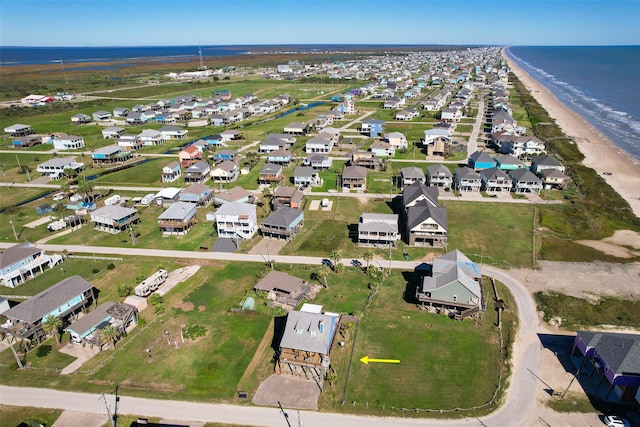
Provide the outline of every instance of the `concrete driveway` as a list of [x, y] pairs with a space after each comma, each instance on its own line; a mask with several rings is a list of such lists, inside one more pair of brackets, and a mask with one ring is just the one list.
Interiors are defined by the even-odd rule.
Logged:
[[255, 404], [273, 406], [277, 407], [280, 403], [283, 407], [297, 409], [301, 409], [318, 410], [318, 399], [320, 395], [320, 390], [315, 382], [290, 377], [283, 375], [276, 375], [274, 374], [265, 380], [259, 387], [252, 401]]

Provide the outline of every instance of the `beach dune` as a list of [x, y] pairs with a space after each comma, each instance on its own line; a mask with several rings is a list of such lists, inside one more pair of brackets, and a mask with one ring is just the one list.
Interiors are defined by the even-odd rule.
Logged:
[[[627, 200], [636, 216], [640, 218], [640, 162], [628, 153], [617, 146], [606, 136], [580, 115], [560, 101], [554, 94], [527, 73], [503, 52], [503, 56], [510, 69], [530, 92], [537, 101], [556, 121], [564, 133], [576, 142], [579, 150], [585, 157], [583, 164], [596, 170], [617, 193]], [[604, 172], [608, 172], [605, 176]]]

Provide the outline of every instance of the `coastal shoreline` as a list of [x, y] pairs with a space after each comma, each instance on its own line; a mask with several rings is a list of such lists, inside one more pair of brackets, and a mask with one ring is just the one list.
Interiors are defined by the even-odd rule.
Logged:
[[[503, 49], [502, 54], [509, 68], [518, 78], [536, 100], [556, 121], [558, 125], [566, 135], [575, 141], [579, 150], [585, 157], [583, 164], [594, 169], [622, 197], [627, 201], [636, 216], [640, 218], [640, 162], [617, 145], [582, 116], [561, 101], [546, 87], [517, 65], [515, 61]], [[604, 175], [603, 172], [611, 172], [611, 175]]]

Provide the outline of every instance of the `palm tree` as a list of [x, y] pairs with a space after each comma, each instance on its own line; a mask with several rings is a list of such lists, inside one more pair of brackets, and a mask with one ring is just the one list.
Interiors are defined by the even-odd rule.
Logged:
[[109, 325], [102, 329], [100, 333], [101, 341], [107, 344], [112, 344], [114, 349], [119, 337], [119, 332], [113, 325]]
[[335, 272], [337, 272], [337, 265], [341, 259], [342, 257], [341, 252], [337, 250], [333, 250], [329, 256], [329, 258], [332, 262], [332, 267]]
[[[273, 198], [272, 188], [269, 186], [265, 186], [262, 190], [262, 202], [263, 206], [267, 205], [270, 206]], [[268, 203], [264, 202], [268, 200]], [[266, 211], [265, 209], [265, 213], [267, 213]]]
[[323, 281], [324, 281], [324, 285], [326, 289], [329, 289], [327, 280], [327, 276], [330, 274], [331, 270], [327, 265], [322, 265], [318, 271], [318, 276], [322, 277]]
[[83, 195], [84, 200], [86, 200], [91, 193], [92, 195], [95, 184], [91, 181], [86, 179], [86, 176], [83, 174], [79, 180], [78, 183], [78, 192]]
[[373, 259], [374, 255], [371, 251], [367, 251], [363, 253], [362, 257], [366, 262], [366, 270], [369, 271], [369, 269], [370, 261]]
[[52, 315], [45, 317], [42, 323], [43, 328], [47, 333], [58, 337], [58, 342], [61, 342], [62, 335], [60, 333], [63, 323], [60, 317]]

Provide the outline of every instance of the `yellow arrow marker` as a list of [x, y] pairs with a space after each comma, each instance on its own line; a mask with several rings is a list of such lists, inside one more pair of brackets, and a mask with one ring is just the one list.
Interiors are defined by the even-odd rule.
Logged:
[[396, 363], [394, 364], [400, 363], [400, 360], [390, 359], [380, 359], [370, 358], [367, 356], [365, 356], [359, 360], [364, 364], [375, 363]]

